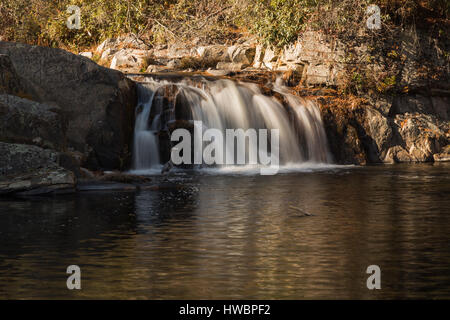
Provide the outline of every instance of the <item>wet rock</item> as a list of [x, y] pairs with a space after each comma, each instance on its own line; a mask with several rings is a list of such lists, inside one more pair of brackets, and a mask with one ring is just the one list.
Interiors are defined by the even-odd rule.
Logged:
[[99, 66], [92, 61], [70, 53], [63, 50], [8, 42], [0, 42], [0, 54], [7, 54], [10, 58], [18, 75], [27, 82], [25, 86], [32, 100], [52, 106], [60, 106], [61, 114], [67, 121], [67, 146], [74, 150], [87, 154], [89, 161], [86, 165], [92, 168], [101, 167], [107, 169], [118, 169], [126, 167], [129, 160], [134, 127], [134, 114], [137, 97], [135, 83], [125, 77], [122, 73]]
[[47, 148], [62, 150], [65, 148], [66, 141], [65, 136], [65, 123], [58, 107], [53, 107], [10, 95], [0, 95], [0, 141], [6, 142], [17, 143], [32, 144]]

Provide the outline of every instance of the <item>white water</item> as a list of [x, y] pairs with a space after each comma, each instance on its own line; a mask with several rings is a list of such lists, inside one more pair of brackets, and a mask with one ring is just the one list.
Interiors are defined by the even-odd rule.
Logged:
[[149, 90], [144, 87], [139, 87], [139, 108], [143, 108], [137, 113], [135, 122], [134, 141], [133, 153], [134, 169], [148, 169], [160, 165], [159, 148], [157, 133], [159, 122], [159, 118], [158, 116], [154, 118], [149, 126], [148, 122], [155, 92], [154, 90]]
[[[202, 121], [205, 128], [215, 128], [225, 133], [225, 129], [279, 129], [280, 147], [280, 163], [283, 168], [297, 168], [303, 171], [306, 168], [328, 168], [331, 161], [328, 149], [326, 137], [318, 107], [314, 101], [301, 98], [290, 93], [286, 88], [279, 85], [274, 86], [274, 90], [283, 95], [288, 104], [286, 108], [275, 98], [264, 95], [256, 84], [250, 83], [239, 83], [229, 80], [221, 80], [211, 81], [203, 80], [199, 89], [183, 81], [175, 84], [184, 95], [189, 109], [192, 114], [192, 120]], [[149, 78], [147, 83], [142, 83], [139, 90], [139, 104], [143, 106], [142, 110], [138, 110], [136, 121], [134, 147], [134, 172], [142, 173], [159, 171], [161, 167], [157, 131], [164, 126], [156, 112], [152, 112], [154, 105], [155, 92], [165, 86], [174, 85], [166, 81], [155, 81]], [[209, 168], [204, 170], [215, 170], [222, 172], [229, 172], [254, 171], [255, 166], [227, 166], [219, 168]], [[171, 116], [168, 120], [175, 120], [175, 111]], [[151, 112], [154, 118], [149, 122]], [[226, 154], [231, 150], [224, 150]]]

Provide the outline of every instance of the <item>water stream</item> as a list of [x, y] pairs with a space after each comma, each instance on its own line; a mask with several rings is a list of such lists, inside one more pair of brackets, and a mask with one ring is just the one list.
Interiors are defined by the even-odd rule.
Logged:
[[[282, 86], [274, 85], [272, 90], [283, 97], [284, 104], [274, 96], [265, 95], [257, 84], [252, 83], [238, 82], [223, 79], [212, 81], [204, 79], [195, 85], [185, 80], [177, 82], [159, 81], [150, 78], [145, 82], [140, 84], [139, 91], [139, 102], [137, 110], [133, 157], [135, 170], [140, 171], [157, 168], [161, 165], [159, 131], [167, 131], [170, 123], [177, 120], [190, 120], [201, 121], [203, 125], [203, 130], [214, 128], [225, 134], [226, 129], [256, 129], [279, 129], [279, 160], [282, 165], [293, 166], [304, 163], [321, 164], [331, 163], [331, 157], [328, 150], [327, 141], [318, 106], [314, 101], [295, 96]], [[250, 149], [255, 148], [261, 152], [261, 143], [248, 141], [246, 160]], [[233, 150], [225, 146], [223, 152], [223, 157], [234, 155]], [[175, 101], [171, 107], [165, 99], [171, 99]]]

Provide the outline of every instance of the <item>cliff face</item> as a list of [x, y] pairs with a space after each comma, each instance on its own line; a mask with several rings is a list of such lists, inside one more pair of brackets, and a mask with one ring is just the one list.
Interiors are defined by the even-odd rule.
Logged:
[[361, 98], [353, 102], [335, 98], [321, 98], [322, 114], [331, 150], [337, 162], [345, 164], [389, 163], [400, 162], [420, 162], [449, 161], [450, 124], [449, 119], [449, 98], [441, 96], [408, 95], [396, 97], [380, 97], [371, 103]]

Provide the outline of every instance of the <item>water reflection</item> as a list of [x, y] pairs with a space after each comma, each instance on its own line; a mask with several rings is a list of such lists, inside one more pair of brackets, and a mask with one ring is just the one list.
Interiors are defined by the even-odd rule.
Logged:
[[[226, 298], [282, 298], [291, 299], [314, 298], [450, 298], [449, 197], [450, 186], [449, 165], [381, 166], [334, 170], [312, 173], [283, 174], [275, 176], [236, 176], [182, 175], [173, 183], [162, 183], [160, 190], [135, 193], [87, 193], [74, 196], [28, 200], [3, 200], [0, 204], [0, 298], [162, 298]], [[82, 291], [67, 291], [65, 268], [70, 264], [79, 264], [82, 270]], [[372, 264], [380, 265], [382, 272], [382, 291], [369, 291], [366, 287], [366, 267]], [[301, 211], [310, 212], [313, 216], [302, 216]]]

